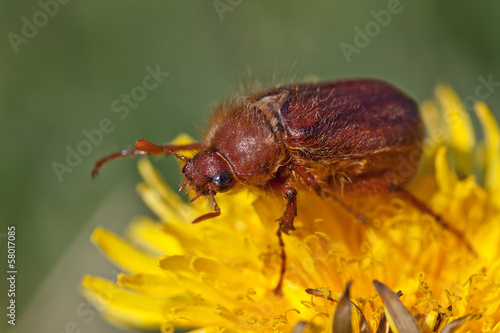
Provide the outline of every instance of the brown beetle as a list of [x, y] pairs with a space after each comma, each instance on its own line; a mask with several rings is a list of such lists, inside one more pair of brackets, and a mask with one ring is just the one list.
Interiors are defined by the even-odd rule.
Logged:
[[[166, 155], [173, 154], [185, 162], [182, 170], [186, 178], [185, 183], [195, 191], [198, 196], [209, 195], [216, 211], [197, 218], [197, 222], [220, 215], [220, 211], [214, 199], [216, 193], [244, 186], [252, 186], [284, 197], [287, 201], [284, 213], [280, 220], [282, 232], [293, 230], [293, 220], [296, 215], [296, 190], [301, 183], [321, 194], [332, 195], [335, 190], [346, 193], [390, 189], [400, 185], [411, 175], [398, 176], [388, 182], [387, 175], [396, 174], [400, 158], [408, 158], [409, 154], [420, 154], [419, 144], [423, 136], [423, 127], [416, 102], [385, 82], [365, 79], [285, 86], [252, 95], [237, 101], [221, 104], [214, 113], [204, 142], [180, 146], [158, 146], [144, 140], [137, 140], [134, 150], [124, 150], [104, 157], [95, 164], [93, 171], [95, 177], [103, 164], [118, 157], [138, 155]], [[182, 150], [195, 150], [200, 151], [190, 159], [175, 153]]]
[[[287, 200], [278, 233], [282, 245], [281, 232], [294, 231], [293, 222], [296, 212], [296, 202], [297, 188], [304, 185], [321, 195], [332, 197], [341, 203], [335, 193], [352, 194], [397, 190], [401, 195], [419, 208], [441, 220], [438, 216], [401, 187], [413, 172], [402, 174], [397, 170], [403, 159], [419, 160], [424, 129], [416, 103], [396, 88], [384, 82], [368, 79], [282, 86], [222, 104], [216, 109], [203, 142], [180, 146], [170, 145], [159, 146], [143, 140], [137, 140], [134, 150], [124, 150], [104, 157], [95, 164], [93, 171], [94, 177], [104, 163], [119, 157], [141, 155], [174, 155], [185, 162], [183, 169], [186, 184], [196, 192], [194, 199], [206, 195], [210, 197], [215, 211], [199, 217], [193, 222], [197, 222], [220, 215], [220, 210], [214, 198], [216, 193], [249, 186], [282, 196]], [[197, 154], [190, 158], [177, 154], [183, 150], [197, 150]], [[458, 234], [451, 226], [441, 222], [449, 229]]]

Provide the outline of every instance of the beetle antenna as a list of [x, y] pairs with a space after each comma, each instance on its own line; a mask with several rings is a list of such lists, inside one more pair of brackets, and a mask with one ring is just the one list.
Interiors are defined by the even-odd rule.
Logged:
[[198, 143], [194, 143], [183, 145], [166, 145], [160, 146], [143, 139], [136, 140], [135, 146], [136, 150], [143, 151], [150, 155], [158, 155], [162, 154], [166, 156], [167, 155], [173, 155], [182, 161], [187, 162], [190, 158], [179, 154], [175, 151], [200, 150], [202, 147], [202, 145]]
[[98, 173], [101, 168], [105, 163], [110, 162], [118, 158], [122, 158], [128, 156], [135, 157], [133, 156], [144, 155], [148, 155], [148, 153], [144, 151], [139, 150], [135, 150], [129, 149], [131, 150], [122, 150], [118, 152], [113, 153], [103, 157], [96, 162], [93, 167], [92, 172], [92, 177], [95, 178], [97, 177]]
[[198, 143], [194, 143], [183, 145], [169, 145], [159, 146], [145, 140], [141, 139], [135, 143], [135, 149], [123, 150], [108, 155], [103, 157], [96, 162], [92, 170], [92, 177], [96, 178], [101, 168], [105, 163], [110, 162], [118, 158], [122, 158], [127, 156], [134, 157], [140, 155], [159, 155], [161, 154], [165, 156], [169, 155], [173, 155], [185, 163], [190, 159], [176, 152], [179, 151], [200, 150], [203, 146]]

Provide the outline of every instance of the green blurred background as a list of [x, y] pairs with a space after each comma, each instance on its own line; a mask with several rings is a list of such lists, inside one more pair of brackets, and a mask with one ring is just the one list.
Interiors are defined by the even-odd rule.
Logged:
[[[1, 183], [0, 217], [1, 266], [4, 273], [7, 254], [5, 239], [8, 225], [15, 225], [17, 232], [16, 332], [114, 332], [77, 294], [82, 274], [89, 273], [113, 279], [117, 272], [87, 240], [94, 225], [102, 225], [121, 234], [134, 216], [149, 213], [134, 192], [139, 179], [134, 160], [119, 161], [105, 167], [97, 181], [90, 179], [91, 166], [101, 155], [132, 146], [136, 139], [144, 138], [157, 143], [167, 142], [183, 131], [197, 137], [197, 130], [203, 127], [209, 106], [232, 94], [247, 77], [249, 69], [254, 79], [272, 82], [274, 76], [299, 78], [316, 77], [322, 80], [360, 76], [381, 78], [395, 84], [420, 102], [432, 96], [436, 82], [449, 82], [462, 98], [475, 95], [482, 78], [500, 82], [500, 2], [448, 1], [358, 1], [250, 1], [246, 0], [186, 1], [67, 1], [43, 0], [1, 3], [0, 83]], [[86, 139], [82, 131], [96, 129], [104, 118], [110, 119], [113, 128], [74, 165], [69, 172], [57, 176], [53, 168], [54, 161], [66, 166], [67, 146], [75, 150]], [[113, 112], [112, 103], [122, 95], [140, 91], [148, 66], [170, 74], [126, 115]], [[177, 187], [179, 170], [171, 157], [155, 162], [173, 186]], [[500, 119], [500, 90], [497, 83], [484, 98]], [[5, 279], [1, 278], [1, 309], [6, 305]], [[11, 328], [2, 309], [0, 331]], [[341, 47], [358, 47], [356, 52], [346, 57]], [[366, 29], [369, 37], [362, 38], [359, 32]], [[388, 7], [394, 11], [388, 18]]]

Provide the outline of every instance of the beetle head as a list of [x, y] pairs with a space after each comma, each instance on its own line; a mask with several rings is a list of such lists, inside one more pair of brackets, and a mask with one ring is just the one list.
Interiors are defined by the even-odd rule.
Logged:
[[210, 195], [211, 193], [224, 192], [229, 190], [235, 185], [236, 181], [234, 174], [230, 165], [216, 150], [206, 150], [198, 153], [192, 158], [186, 162], [182, 170], [190, 186], [196, 191], [197, 195]]

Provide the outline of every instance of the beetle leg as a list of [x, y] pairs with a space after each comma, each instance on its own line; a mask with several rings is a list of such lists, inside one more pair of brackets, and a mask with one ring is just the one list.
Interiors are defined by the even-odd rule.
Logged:
[[321, 187], [314, 177], [303, 167], [299, 165], [295, 164], [290, 164], [290, 169], [294, 171], [302, 178], [303, 178], [310, 187], [315, 190], [316, 194], [317, 193], [320, 197], [322, 193], [322, 189]]
[[[215, 193], [210, 187], [209, 190], [209, 195], [211, 200], [214, 207], [214, 212], [205, 214], [205, 215], [200, 216], [193, 221], [192, 223], [198, 223], [202, 221], [216, 217], [222, 214], [219, 207], [214, 198]], [[196, 195], [191, 201], [191, 202], [195, 200], [195, 199], [199, 197], [199, 195]]]
[[402, 187], [395, 185], [391, 185], [395, 188], [391, 191], [397, 192], [400, 197], [408, 202], [421, 211], [430, 215], [433, 216], [437, 223], [450, 232], [463, 242], [467, 249], [473, 254], [477, 256], [477, 254], [468, 240], [464, 236], [462, 232], [446, 221], [438, 214], [431, 210], [425, 203], [421, 201], [412, 194]]
[[337, 196], [331, 193], [326, 194], [330, 197], [342, 207], [346, 212], [350, 214], [357, 219], [360, 223], [365, 224], [366, 222], [366, 217], [362, 214], [357, 211], [350, 205], [349, 205], [342, 200]]
[[458, 238], [465, 246], [470, 253], [477, 255], [469, 241], [464, 236], [462, 232], [446, 221], [438, 214], [429, 208], [428, 205], [417, 198], [411, 193], [404, 188], [392, 182], [389, 182], [385, 180], [370, 179], [359, 181], [351, 184], [353, 188], [352, 189], [355, 194], [358, 190], [360, 193], [379, 192], [383, 191], [396, 193], [401, 198], [422, 212], [430, 215], [435, 219], [438, 224]]
[[267, 184], [272, 193], [276, 195], [279, 190], [284, 199], [288, 200], [287, 201], [282, 217], [276, 220], [280, 222], [280, 230], [286, 234], [291, 230], [295, 230], [293, 225], [293, 221], [297, 213], [297, 203], [296, 199], [297, 193], [296, 189], [285, 185], [286, 179], [282, 179], [278, 180], [275, 179], [268, 182]]
[[290, 231], [296, 230], [293, 224], [293, 221], [297, 214], [297, 202], [296, 198], [297, 192], [294, 188], [286, 187], [281, 188], [283, 192], [283, 196], [287, 201], [284, 211], [283, 216], [279, 219], [280, 223], [280, 230], [286, 234]]
[[286, 271], [286, 255], [285, 246], [282, 235], [282, 228], [281, 223], [276, 234], [278, 237], [280, 247], [281, 251], [280, 253], [281, 255], [281, 261], [280, 278], [277, 285], [274, 290], [274, 293], [278, 295], [282, 295], [282, 288], [284, 280], [284, 275]]
[[341, 205], [347, 212], [356, 217], [359, 222], [364, 223], [366, 222], [366, 218], [361, 214], [355, 211], [351, 206], [347, 204], [336, 195], [330, 191], [325, 191], [319, 184], [313, 176], [303, 167], [299, 165], [292, 164], [290, 168], [295, 171], [298, 175], [304, 179], [310, 187], [314, 189], [318, 196], [322, 197], [323, 196], [331, 197], [335, 201]]
[[278, 238], [281, 250], [280, 255], [281, 255], [281, 259], [280, 278], [277, 285], [274, 290], [275, 294], [280, 295], [282, 294], [282, 288], [284, 280], [284, 275], [286, 271], [286, 256], [285, 245], [283, 239], [283, 233], [287, 233], [291, 230], [295, 230], [293, 225], [293, 221], [297, 213], [297, 205], [296, 200], [297, 192], [294, 188], [288, 187], [284, 185], [280, 182], [275, 181], [270, 183], [271, 188], [279, 188], [284, 198], [288, 200], [284, 210], [283, 216], [279, 219], [280, 223], [276, 234]]

